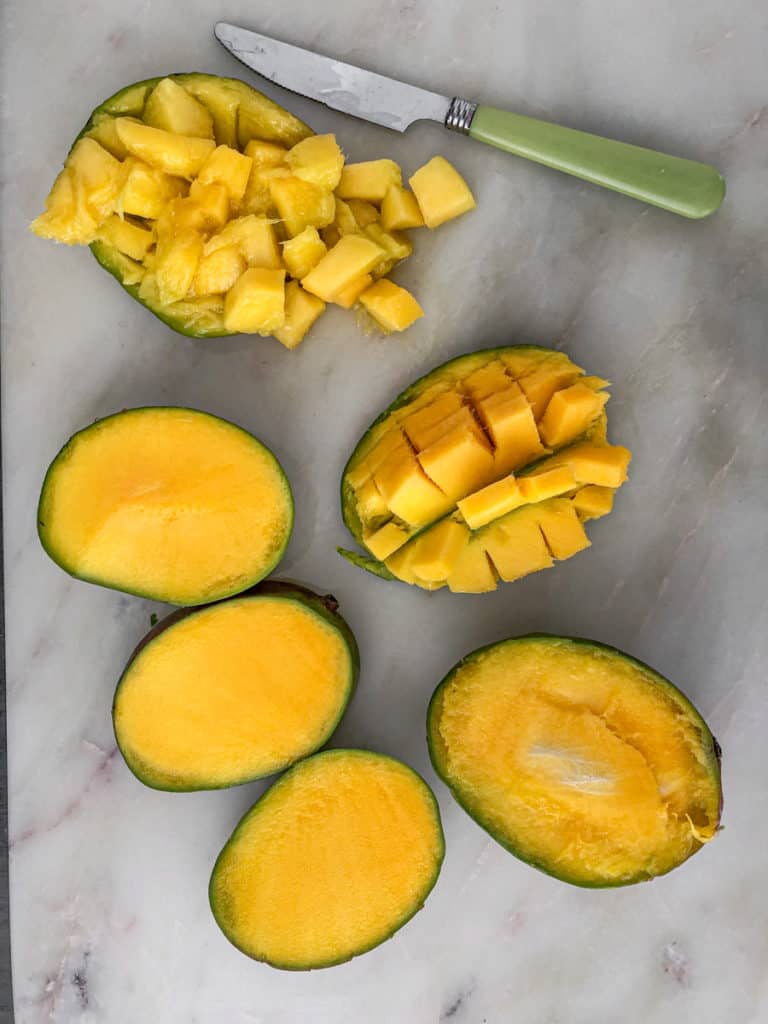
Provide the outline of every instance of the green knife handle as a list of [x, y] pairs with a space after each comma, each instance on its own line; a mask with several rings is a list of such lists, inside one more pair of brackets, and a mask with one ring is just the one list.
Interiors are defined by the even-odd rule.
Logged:
[[[711, 166], [624, 143], [486, 106], [478, 106], [468, 125], [468, 133], [472, 138], [593, 183], [689, 218], [703, 218], [718, 210], [725, 193], [725, 183], [720, 174]], [[467, 130], [465, 125], [454, 125], [460, 130]]]

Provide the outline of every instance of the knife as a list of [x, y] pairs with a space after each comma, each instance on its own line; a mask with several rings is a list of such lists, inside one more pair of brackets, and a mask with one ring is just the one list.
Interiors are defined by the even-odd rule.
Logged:
[[221, 21], [215, 25], [215, 37], [242, 63], [276, 84], [342, 112], [402, 132], [418, 120], [434, 120], [448, 128], [495, 147], [688, 218], [700, 219], [716, 211], [724, 198], [726, 184], [717, 170], [710, 166], [483, 105], [461, 98], [440, 95]]

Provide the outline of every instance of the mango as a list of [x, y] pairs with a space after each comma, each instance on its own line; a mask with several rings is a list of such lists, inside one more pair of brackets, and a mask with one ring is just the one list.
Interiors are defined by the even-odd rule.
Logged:
[[434, 228], [474, 208], [476, 204], [474, 197], [466, 182], [452, 165], [443, 156], [435, 156], [412, 175], [409, 182], [416, 199], [425, 224], [429, 228]]
[[301, 280], [306, 277], [327, 252], [327, 248], [320, 236], [316, 227], [310, 226], [285, 242], [282, 248], [282, 257], [288, 271], [294, 279]]
[[360, 302], [382, 330], [387, 333], [403, 331], [424, 315], [424, 311], [411, 293], [390, 281], [385, 279], [381, 279], [361, 293]]
[[333, 301], [334, 297], [356, 279], [369, 272], [383, 256], [382, 250], [370, 240], [361, 236], [349, 235], [340, 239], [316, 265], [302, 281], [304, 288], [326, 301]]
[[286, 154], [286, 161], [293, 175], [322, 189], [331, 192], [338, 186], [344, 164], [344, 157], [333, 134], [311, 136], [298, 143]]
[[387, 159], [374, 160], [344, 165], [336, 191], [339, 197], [346, 200], [355, 199], [364, 200], [375, 203], [382, 203], [389, 188], [393, 185], [400, 186], [402, 182], [402, 174], [400, 168], [394, 161]]
[[285, 289], [285, 316], [284, 323], [275, 329], [274, 336], [286, 349], [294, 349], [300, 344], [314, 323], [325, 310], [325, 303], [320, 299], [304, 290], [296, 280], [287, 282]]
[[224, 306], [224, 323], [227, 330], [236, 333], [255, 333], [267, 336], [285, 324], [285, 272], [281, 270], [250, 268], [244, 272], [227, 293]]
[[398, 185], [393, 184], [388, 188], [381, 205], [381, 225], [387, 231], [400, 230], [424, 226], [424, 220], [416, 198], [412, 192]]

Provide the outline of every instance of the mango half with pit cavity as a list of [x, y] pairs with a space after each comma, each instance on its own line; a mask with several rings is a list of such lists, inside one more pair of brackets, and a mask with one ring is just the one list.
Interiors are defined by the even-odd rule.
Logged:
[[469, 654], [437, 685], [427, 715], [428, 742], [434, 767], [461, 806], [507, 850], [533, 866], [566, 882], [587, 887], [617, 887], [651, 879], [675, 869], [717, 835], [721, 811], [720, 749], [703, 718], [679, 689], [652, 669], [624, 653], [592, 641], [545, 635], [530, 635], [502, 641]]
[[366, 554], [339, 549], [350, 562], [387, 579], [398, 579], [431, 591], [447, 585], [454, 592], [471, 593], [495, 590], [498, 580], [512, 581], [574, 555], [590, 545], [583, 523], [611, 512], [614, 494], [626, 479], [630, 455], [628, 449], [607, 443], [607, 380], [588, 375], [562, 352], [527, 345], [477, 351], [443, 364], [405, 390], [374, 423], [354, 449], [341, 479], [343, 520]]

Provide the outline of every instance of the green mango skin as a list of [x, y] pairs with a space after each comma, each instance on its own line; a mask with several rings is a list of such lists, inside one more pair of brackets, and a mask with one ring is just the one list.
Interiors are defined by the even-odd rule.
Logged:
[[[299, 762], [286, 772], [273, 786], [266, 790], [241, 819], [219, 854], [213, 868], [209, 885], [209, 903], [215, 920], [230, 943], [246, 956], [280, 970], [295, 972], [328, 968], [347, 962], [370, 951], [389, 939], [421, 910], [437, 882], [445, 856], [445, 839], [437, 800], [432, 790], [423, 778], [404, 762], [387, 755], [375, 754], [375, 756], [400, 764], [409, 769], [422, 783], [430, 799], [440, 840], [440, 847], [433, 874], [418, 902], [390, 930], [367, 945], [342, 958], [317, 962], [307, 966], [300, 966], [256, 958], [238, 943], [235, 936], [228, 932], [218, 911], [217, 886], [218, 873], [224, 859], [231, 846], [237, 842], [253, 815], [258, 813], [260, 806], [282, 787], [292, 783], [295, 770], [305, 762]], [[366, 750], [343, 748], [335, 748], [312, 755], [311, 759], [320, 758], [347, 758], [357, 756], [369, 757], [372, 752]]]
[[[52, 461], [46, 473], [41, 490], [36, 519], [39, 540], [46, 553], [57, 565], [71, 576], [80, 580], [139, 597], [178, 605], [183, 604], [193, 607], [200, 607], [203, 602], [181, 602], [174, 595], [152, 592], [138, 588], [129, 590], [100, 578], [78, 574], [62, 555], [51, 545], [47, 531], [49, 489], [60, 469], [66, 471], [67, 459], [78, 439], [91, 430], [118, 416], [139, 415], [143, 412], [152, 413], [162, 408], [175, 409], [180, 407], [141, 407], [122, 411], [96, 421], [72, 435]], [[191, 412], [222, 422], [240, 431], [255, 445], [268, 455], [277, 469], [283, 483], [287, 500], [287, 515], [285, 533], [282, 544], [276, 551], [272, 560], [258, 577], [251, 580], [249, 586], [254, 586], [271, 573], [282, 559], [292, 534], [295, 512], [294, 500], [290, 485], [282, 466], [272, 451], [252, 434], [232, 422], [197, 409], [184, 409]], [[216, 595], [216, 601], [232, 597], [249, 589], [245, 587]], [[212, 603], [208, 597], [202, 600], [207, 604]]]
[[[618, 888], [650, 880], [654, 877], [642, 872], [633, 877], [616, 881], [597, 880], [592, 882], [557, 871], [547, 862], [533, 858], [508, 838], [500, 836], [483, 814], [482, 809], [465, 796], [454, 780], [449, 779], [446, 766], [441, 757], [438, 736], [440, 699], [443, 691], [459, 669], [496, 647], [531, 641], [555, 645], [573, 645], [586, 648], [623, 661], [652, 679], [694, 722], [701, 734], [703, 759], [720, 795], [718, 826], [723, 806], [721, 775], [721, 748], [698, 710], [675, 685], [646, 664], [615, 648], [589, 639], [566, 637], [542, 633], [533, 633], [489, 644], [468, 654], [441, 680], [431, 697], [427, 712], [427, 745], [434, 770], [446, 785], [456, 801], [470, 817], [506, 850], [528, 865], [560, 881], [582, 888], [595, 889]], [[666, 873], [677, 868], [682, 861], [670, 868]], [[700, 851], [700, 845], [689, 857]]]
[[[241, 93], [257, 106], [263, 108], [264, 116], [270, 119], [269, 140], [283, 144], [289, 148], [313, 133], [309, 127], [259, 92], [239, 80], [195, 72], [174, 74], [144, 80], [123, 88], [96, 107], [76, 139], [75, 143], [93, 128], [98, 115], [141, 117], [147, 97], [154, 86], [168, 76], [183, 86], [216, 82]], [[214, 321], [207, 324], [204, 319], [185, 320], [169, 312], [160, 304], [150, 304], [139, 298], [139, 284], [125, 284], [124, 275], [125, 257], [113, 247], [102, 241], [95, 241], [89, 247], [100, 265], [112, 275], [131, 297], [144, 306], [166, 325], [178, 333], [190, 338], [210, 338], [232, 336], [233, 332], [226, 331]]]
[[[356, 690], [360, 669], [359, 649], [353, 632], [338, 610], [338, 604], [332, 595], [322, 596], [301, 584], [277, 580], [268, 580], [228, 600], [265, 597], [298, 603], [332, 626], [341, 637], [348, 651], [350, 660], [350, 675], [346, 694], [336, 718], [315, 749], [319, 749], [328, 742], [341, 721]], [[122, 745], [116, 725], [116, 715], [122, 687], [136, 659], [146, 647], [170, 628], [189, 617], [209, 609], [224, 602], [214, 602], [208, 605], [175, 611], [154, 626], [139, 643], [131, 655], [118, 681], [112, 704], [113, 728], [118, 746], [127, 766], [137, 779], [149, 788], [169, 792], [189, 792], [207, 790], [225, 789], [257, 780], [289, 767], [294, 761], [287, 762], [266, 774], [249, 775], [230, 782], [205, 785], [187, 786], [149, 773], [129, 755]], [[296, 761], [301, 760], [308, 755], [301, 755]]]

